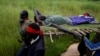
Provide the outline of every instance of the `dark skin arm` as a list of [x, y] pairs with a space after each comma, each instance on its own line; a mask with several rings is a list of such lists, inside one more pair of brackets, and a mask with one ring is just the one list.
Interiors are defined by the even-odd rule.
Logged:
[[41, 20], [40, 19], [41, 14], [42, 15], [38, 10], [34, 9], [34, 19], [35, 23], [38, 23], [39, 25], [43, 25]]

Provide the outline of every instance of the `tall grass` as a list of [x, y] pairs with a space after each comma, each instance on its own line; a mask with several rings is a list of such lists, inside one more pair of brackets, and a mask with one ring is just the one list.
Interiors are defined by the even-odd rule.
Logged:
[[[72, 1], [68, 0], [61, 0], [63, 1], [57, 0], [41, 0], [43, 1], [39, 0], [0, 0], [0, 56], [15, 56], [17, 52], [21, 46], [17, 41], [18, 37], [19, 39], [20, 37], [18, 29], [18, 23], [19, 15], [20, 11], [24, 9], [28, 10], [29, 14], [29, 19], [30, 17], [32, 21], [33, 19], [33, 9], [35, 8], [37, 9], [44, 15], [59, 14], [64, 16], [68, 16], [81, 14], [85, 12], [87, 12], [94, 16], [96, 19], [97, 20], [100, 22], [100, 15], [99, 17], [100, 13], [99, 14], [100, 10], [100, 1], [89, 1], [83, 0], [85, 1], [76, 0], [78, 1], [70, 0]], [[49, 56], [56, 56], [60, 54], [61, 52], [62, 51], [66, 49], [67, 46], [68, 48], [69, 42], [70, 44], [73, 40], [73, 38], [72, 37], [64, 36], [60, 36], [60, 38], [57, 37], [57, 35], [55, 39], [54, 37], [54, 43], [51, 43], [48, 37], [47, 39], [45, 36], [45, 38], [46, 54], [44, 55]]]

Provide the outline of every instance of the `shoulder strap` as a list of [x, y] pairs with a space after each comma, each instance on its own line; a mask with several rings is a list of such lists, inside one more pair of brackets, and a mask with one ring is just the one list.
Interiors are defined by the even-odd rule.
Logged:
[[32, 39], [30, 43], [32, 44], [38, 40], [40, 36], [39, 35], [34, 39]]

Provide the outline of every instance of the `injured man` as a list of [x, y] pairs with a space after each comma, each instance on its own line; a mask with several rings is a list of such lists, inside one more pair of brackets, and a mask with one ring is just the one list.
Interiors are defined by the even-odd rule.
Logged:
[[[85, 13], [82, 15], [75, 16], [65, 17], [58, 15], [44, 16], [37, 10], [34, 10], [34, 15], [35, 13], [34, 20], [34, 21], [40, 25], [48, 26], [56, 28], [61, 31], [65, 33], [67, 33], [71, 34], [76, 38], [80, 39], [81, 35], [78, 30], [78, 32], [76, 31], [75, 31], [67, 30], [69, 29], [61, 26], [59, 26], [65, 24], [73, 26], [85, 24], [90, 24], [95, 23], [94, 17], [89, 14], [90, 13]], [[82, 30], [81, 33], [83, 33]], [[84, 34], [85, 34], [85, 33], [84, 32]]]

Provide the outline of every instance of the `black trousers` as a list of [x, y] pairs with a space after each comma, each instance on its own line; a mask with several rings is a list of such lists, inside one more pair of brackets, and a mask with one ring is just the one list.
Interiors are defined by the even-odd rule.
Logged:
[[[87, 48], [85, 44], [83, 39], [82, 38], [78, 46], [78, 49], [80, 56], [84, 56], [86, 54], [87, 50]], [[90, 34], [88, 34], [85, 36], [89, 39], [90, 38]]]
[[36, 42], [30, 46], [28, 53], [28, 56], [44, 56], [45, 52], [44, 45], [44, 41], [43, 37], [39, 37], [41, 38]]
[[39, 37], [41, 38], [30, 46], [28, 47], [24, 46], [26, 45], [22, 46], [22, 47], [18, 53], [17, 56], [45, 56], [44, 41], [43, 37]]

